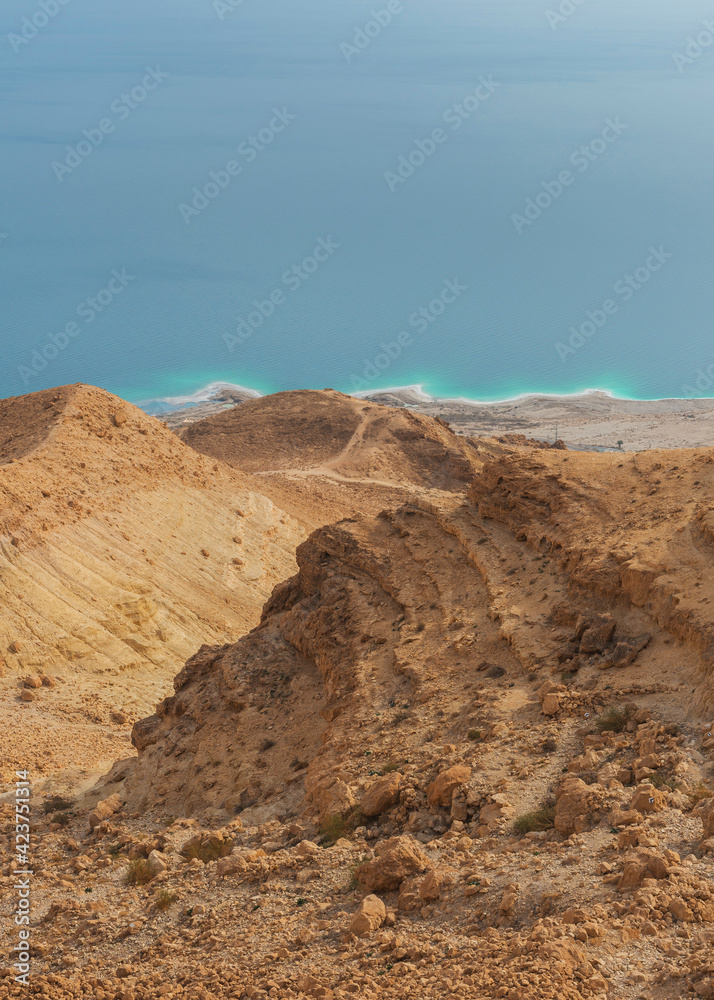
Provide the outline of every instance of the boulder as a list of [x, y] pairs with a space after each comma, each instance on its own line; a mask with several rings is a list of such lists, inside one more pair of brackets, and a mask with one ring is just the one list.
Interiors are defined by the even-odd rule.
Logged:
[[399, 798], [399, 793], [402, 776], [397, 772], [393, 772], [380, 778], [369, 786], [362, 798], [359, 805], [362, 813], [367, 817], [378, 816], [397, 803]]
[[358, 937], [365, 937], [382, 927], [386, 919], [387, 913], [385, 905], [377, 895], [370, 895], [363, 899], [358, 910], [351, 921], [350, 932]]
[[619, 827], [639, 824], [641, 820], [641, 814], [635, 810], [623, 810], [616, 808], [609, 814], [609, 821], [612, 827]]
[[555, 829], [566, 836], [588, 830], [590, 809], [589, 800], [589, 786], [579, 778], [568, 777], [562, 782], [556, 805], [556, 811], [554, 823]]
[[358, 867], [355, 874], [358, 881], [370, 891], [384, 891], [398, 889], [404, 880], [413, 875], [431, 870], [433, 865], [413, 839], [407, 836], [392, 837], [377, 847], [377, 858]]
[[636, 791], [630, 803], [630, 808], [644, 814], [661, 811], [666, 805], [666, 797], [664, 793], [658, 790], [651, 785], [641, 785]]
[[422, 900], [426, 902], [431, 902], [439, 899], [444, 882], [443, 877], [437, 870], [431, 870], [422, 881], [419, 888], [419, 895]]
[[560, 696], [556, 693], [549, 693], [544, 696], [542, 703], [542, 710], [545, 716], [555, 716], [561, 708]]
[[615, 632], [617, 622], [608, 615], [598, 615], [584, 631], [580, 640], [580, 651], [585, 654], [601, 653], [610, 642]]
[[123, 800], [119, 794], [115, 794], [101, 801], [97, 805], [89, 814], [88, 819], [90, 828], [94, 829], [121, 809], [123, 804]]
[[706, 799], [700, 808], [700, 813], [703, 824], [703, 840], [707, 840], [714, 836], [714, 799]]
[[448, 808], [451, 806], [454, 793], [457, 789], [469, 781], [472, 773], [472, 769], [464, 765], [456, 765], [439, 774], [435, 780], [428, 787], [426, 792], [430, 806], [440, 806]]
[[169, 859], [165, 854], [156, 850], [152, 850], [147, 860], [147, 864], [153, 878], [167, 870], [170, 864]]

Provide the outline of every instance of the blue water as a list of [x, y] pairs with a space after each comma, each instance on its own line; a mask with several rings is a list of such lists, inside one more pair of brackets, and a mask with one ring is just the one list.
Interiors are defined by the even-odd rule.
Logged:
[[[702, 24], [714, 11], [709, 0], [587, 0], [551, 25], [557, 0], [392, 0], [391, 24], [372, 21], [388, 0], [247, 0], [213, 4], [212, 0], [122, 0], [122, 4], [46, 0], [47, 16], [35, 0], [15, 0], [0, 10], [1, 127], [0, 262], [4, 279], [0, 379], [2, 397], [77, 380], [97, 384], [135, 401], [186, 393], [218, 379], [266, 391], [328, 386], [347, 391], [416, 383], [435, 394], [495, 399], [530, 391], [571, 392], [596, 387], [637, 398], [714, 394], [711, 290], [714, 234], [712, 97], [714, 37]], [[702, 31], [700, 52], [686, 41]]]

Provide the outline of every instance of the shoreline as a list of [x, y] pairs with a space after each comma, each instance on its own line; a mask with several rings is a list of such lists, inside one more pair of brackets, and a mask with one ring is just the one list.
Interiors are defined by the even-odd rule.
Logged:
[[[714, 397], [679, 397], [673, 396], [650, 398], [641, 398], [618, 395], [609, 389], [596, 387], [565, 393], [530, 391], [513, 396], [494, 399], [480, 399], [462, 396], [434, 395], [425, 391], [421, 383], [395, 386], [343, 393], [356, 398], [372, 399], [378, 396], [393, 396], [400, 399], [409, 394], [425, 404], [455, 404], [477, 407], [496, 407], [541, 399], [557, 401], [574, 401], [585, 400], [591, 397], [605, 397], [616, 402], [641, 404], [662, 403], [691, 404], [714, 403]], [[257, 399], [273, 393], [264, 393], [244, 385], [222, 381], [213, 381], [192, 393], [150, 397], [139, 401], [128, 400], [138, 407], [154, 414], [166, 412], [221, 400], [223, 394], [239, 395], [245, 398]], [[160, 411], [156, 408], [161, 404], [166, 404], [165, 409]], [[277, 392], [299, 390], [277, 390]]]
[[[714, 444], [714, 398], [640, 400], [618, 397], [609, 390], [591, 389], [569, 394], [529, 393], [495, 402], [431, 396], [418, 384], [345, 394], [377, 404], [408, 409], [445, 420], [459, 436], [501, 438], [515, 435], [552, 444], [557, 439], [563, 440], [569, 449], [592, 451], [639, 451], [655, 449], [710, 447]], [[194, 393], [151, 401], [152, 413], [176, 432], [188, 424], [216, 415], [241, 403], [264, 398], [254, 390], [228, 383], [213, 382]]]

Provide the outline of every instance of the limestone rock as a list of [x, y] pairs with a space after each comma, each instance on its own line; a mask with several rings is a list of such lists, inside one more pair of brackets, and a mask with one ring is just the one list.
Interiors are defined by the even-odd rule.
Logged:
[[561, 707], [560, 696], [556, 693], [549, 693], [544, 696], [542, 704], [543, 713], [547, 716], [556, 716]]
[[378, 891], [398, 889], [407, 877], [433, 869], [433, 864], [409, 836], [402, 836], [389, 839], [377, 848], [377, 858], [362, 865], [356, 871], [356, 879], [369, 890]]
[[666, 797], [664, 793], [649, 785], [643, 785], [637, 789], [630, 803], [630, 808], [644, 814], [661, 811], [666, 805]]
[[420, 885], [419, 890], [420, 898], [426, 902], [436, 901], [440, 896], [444, 882], [443, 877], [437, 870], [433, 870], [425, 876]]
[[568, 777], [562, 784], [556, 803], [556, 811], [554, 823], [555, 829], [559, 832], [566, 835], [582, 832], [588, 828], [590, 824], [589, 816], [590, 810], [589, 796], [590, 792], [589, 786], [579, 778]]
[[377, 895], [369, 895], [363, 899], [357, 912], [352, 919], [349, 931], [359, 937], [365, 937], [382, 927], [386, 919], [387, 913], [385, 905]]
[[608, 615], [598, 615], [582, 634], [580, 641], [580, 651], [585, 654], [592, 654], [602, 652], [613, 637], [616, 627], [616, 622]]
[[360, 801], [360, 809], [365, 816], [372, 817], [379, 815], [398, 802], [400, 786], [402, 776], [397, 772], [393, 772], [380, 778], [371, 784]]
[[147, 864], [152, 876], [155, 877], [168, 869], [170, 863], [167, 855], [157, 850], [152, 850], [147, 860]]
[[454, 793], [457, 789], [469, 781], [472, 773], [472, 769], [464, 765], [456, 765], [439, 774], [433, 782], [427, 787], [427, 795], [430, 805], [435, 806], [450, 807]]
[[120, 810], [123, 804], [122, 798], [117, 792], [115, 794], [101, 801], [97, 805], [89, 814], [88, 819], [90, 828], [94, 829], [100, 824]]

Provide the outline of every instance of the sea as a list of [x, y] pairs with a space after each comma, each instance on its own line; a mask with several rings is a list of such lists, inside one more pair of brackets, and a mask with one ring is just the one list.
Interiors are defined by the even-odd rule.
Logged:
[[93, 383], [156, 412], [168, 401], [203, 398], [215, 383], [241, 385], [261, 394], [302, 387], [364, 393], [388, 386], [417, 385], [430, 395], [497, 401], [528, 393], [574, 393], [597, 389], [636, 399], [714, 395], [713, 281], [714, 5], [708, 0], [238, 0], [13, 0], [0, 7], [0, 267], [3, 283], [0, 329], [0, 397], [68, 383]]

